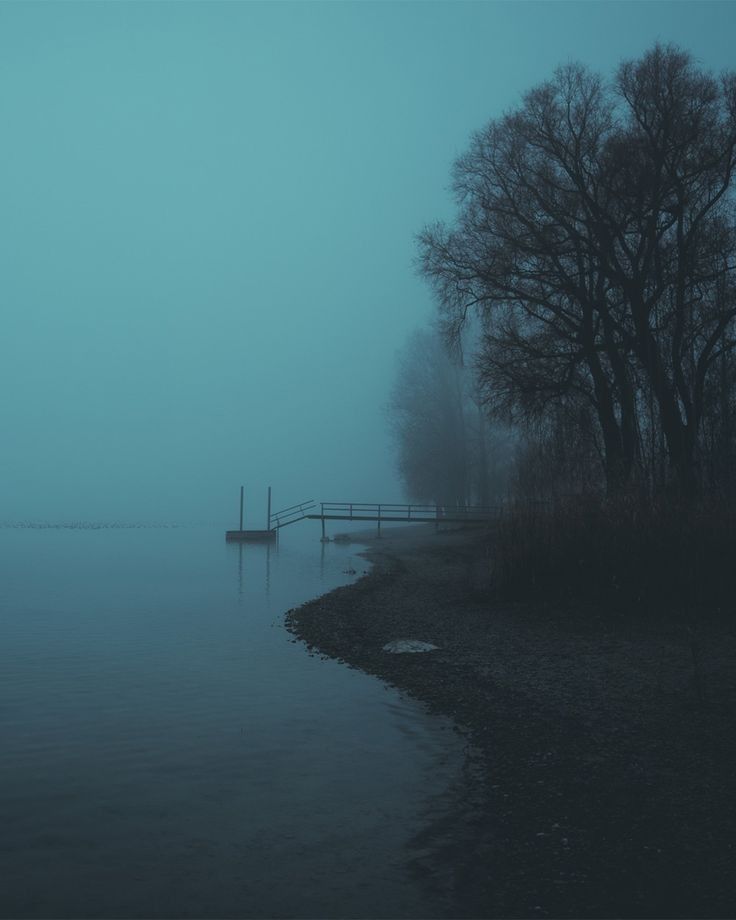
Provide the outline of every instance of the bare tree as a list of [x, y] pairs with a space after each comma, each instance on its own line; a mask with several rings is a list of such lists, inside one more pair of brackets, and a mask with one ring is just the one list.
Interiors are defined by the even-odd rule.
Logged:
[[508, 464], [507, 436], [489, 425], [479, 407], [476, 384], [457, 354], [451, 354], [439, 333], [433, 330], [419, 330], [410, 337], [401, 352], [388, 412], [397, 447], [399, 471], [408, 495], [413, 500], [436, 503], [448, 507], [464, 506], [474, 502], [486, 504], [504, 490]]
[[733, 349], [735, 246], [731, 190], [736, 140], [736, 77], [730, 75], [719, 81], [697, 69], [688, 54], [673, 48], [656, 46], [639, 61], [623, 64], [611, 85], [576, 64], [559, 69], [554, 78], [528, 93], [520, 107], [476, 134], [467, 153], [454, 166], [454, 186], [460, 211], [454, 227], [430, 226], [420, 237], [421, 268], [438, 295], [447, 334], [456, 338], [472, 312], [481, 317], [485, 341], [478, 361], [481, 380], [490, 386], [496, 406], [538, 420], [572, 395], [592, 408], [599, 430], [608, 492], [616, 492], [628, 485], [641, 451], [641, 386], [652, 393], [672, 472], [685, 495], [696, 490], [696, 445], [702, 424], [708, 378], [719, 358]]
[[736, 75], [730, 73], [719, 81], [695, 67], [690, 55], [675, 48], [657, 46], [639, 60], [622, 64], [614, 84], [625, 109], [626, 121], [610, 145], [607, 178], [612, 198], [604, 210], [592, 204], [591, 213], [597, 220], [601, 259], [606, 262], [606, 273], [622, 293], [626, 309], [617, 319], [620, 333], [630, 345], [654, 393], [673, 471], [684, 494], [691, 494], [697, 489], [696, 446], [703, 418], [707, 380], [720, 356], [734, 348], [736, 244], [733, 220], [733, 178], [736, 165]]
[[409, 497], [413, 500], [453, 506], [466, 500], [468, 479], [464, 408], [459, 368], [453, 363], [445, 346], [438, 335], [422, 330], [412, 335], [399, 356], [399, 364], [388, 410], [398, 450], [399, 471]]

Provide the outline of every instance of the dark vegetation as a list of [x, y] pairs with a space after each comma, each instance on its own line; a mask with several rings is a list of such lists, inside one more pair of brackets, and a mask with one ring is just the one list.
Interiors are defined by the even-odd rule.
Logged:
[[733, 603], [730, 560], [736, 547], [736, 234], [733, 175], [736, 164], [736, 74], [705, 73], [683, 49], [657, 45], [637, 60], [624, 62], [610, 81], [574, 64], [559, 69], [552, 79], [528, 92], [519, 106], [478, 132], [452, 172], [458, 212], [454, 224], [429, 226], [420, 236], [420, 269], [436, 294], [446, 367], [439, 373], [437, 338], [428, 332], [407, 347], [391, 407], [407, 493], [420, 500], [460, 504], [498, 502], [503, 508], [495, 564], [496, 586], [504, 593], [717, 607]]
[[640, 506], [634, 502], [621, 501], [606, 505], [599, 502], [578, 500], [550, 507], [516, 506], [501, 514], [497, 531], [493, 559], [493, 574], [496, 593], [508, 599], [523, 598], [553, 602], [575, 601], [592, 602], [614, 612], [625, 606], [630, 612], [649, 614], [662, 611], [676, 618], [696, 622], [703, 612], [731, 613], [736, 595], [736, 572], [733, 562], [736, 545], [736, 517], [731, 509], [708, 504], [685, 507], [678, 503]]

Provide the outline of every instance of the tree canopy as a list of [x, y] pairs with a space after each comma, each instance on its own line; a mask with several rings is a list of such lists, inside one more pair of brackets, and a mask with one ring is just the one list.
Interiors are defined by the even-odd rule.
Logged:
[[651, 478], [657, 444], [665, 444], [669, 485], [692, 497], [702, 487], [707, 449], [732, 450], [732, 425], [714, 439], [713, 433], [733, 416], [736, 297], [736, 229], [734, 225], [734, 168], [736, 164], [736, 73], [714, 76], [700, 69], [686, 51], [658, 44], [637, 60], [624, 62], [610, 81], [577, 64], [560, 67], [553, 78], [528, 92], [519, 107], [481, 129], [454, 166], [453, 183], [458, 210], [454, 224], [429, 226], [419, 238], [421, 270], [436, 292], [447, 336], [458, 337], [471, 314], [480, 318], [483, 338], [475, 363], [489, 408], [525, 420], [551, 418], [564, 406], [594, 414], [608, 492], [626, 490], [634, 479]]

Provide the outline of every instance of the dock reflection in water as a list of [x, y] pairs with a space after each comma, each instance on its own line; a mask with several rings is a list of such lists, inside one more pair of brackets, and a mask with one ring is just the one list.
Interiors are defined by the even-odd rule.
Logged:
[[226, 545], [230, 551], [236, 551], [238, 559], [238, 595], [242, 600], [244, 583], [244, 557], [248, 557], [253, 560], [255, 566], [262, 566], [263, 574], [264, 595], [268, 597], [270, 593], [270, 570], [271, 552], [278, 552], [278, 542], [252, 543], [239, 542]]
[[376, 680], [337, 663], [309, 656], [282, 626], [282, 612], [352, 578], [343, 572], [355, 547], [321, 546], [311, 531], [282, 537], [279, 546], [223, 546], [220, 527], [167, 530], [0, 530], [0, 671], [2, 675], [0, 789], [0, 916], [94, 917], [433, 916], [444, 914], [443, 900], [409, 872], [410, 846], [432, 815], [426, 811], [458, 774], [463, 760], [459, 742], [447, 723], [435, 719]]

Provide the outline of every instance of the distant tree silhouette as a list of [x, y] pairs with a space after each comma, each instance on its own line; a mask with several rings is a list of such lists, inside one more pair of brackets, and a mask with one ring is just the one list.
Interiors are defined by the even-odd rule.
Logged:
[[411, 335], [400, 352], [397, 370], [387, 410], [397, 449], [399, 471], [408, 496], [413, 500], [454, 508], [475, 502], [486, 504], [503, 490], [504, 461], [507, 456], [503, 436], [489, 440], [493, 433], [479, 408], [472, 376], [449, 351], [440, 334], [433, 330], [419, 330]]
[[465, 412], [459, 368], [454, 365], [440, 337], [424, 330], [413, 333], [402, 350], [388, 410], [398, 450], [398, 467], [408, 495], [412, 500], [453, 506], [466, 500], [468, 484], [468, 466]]

